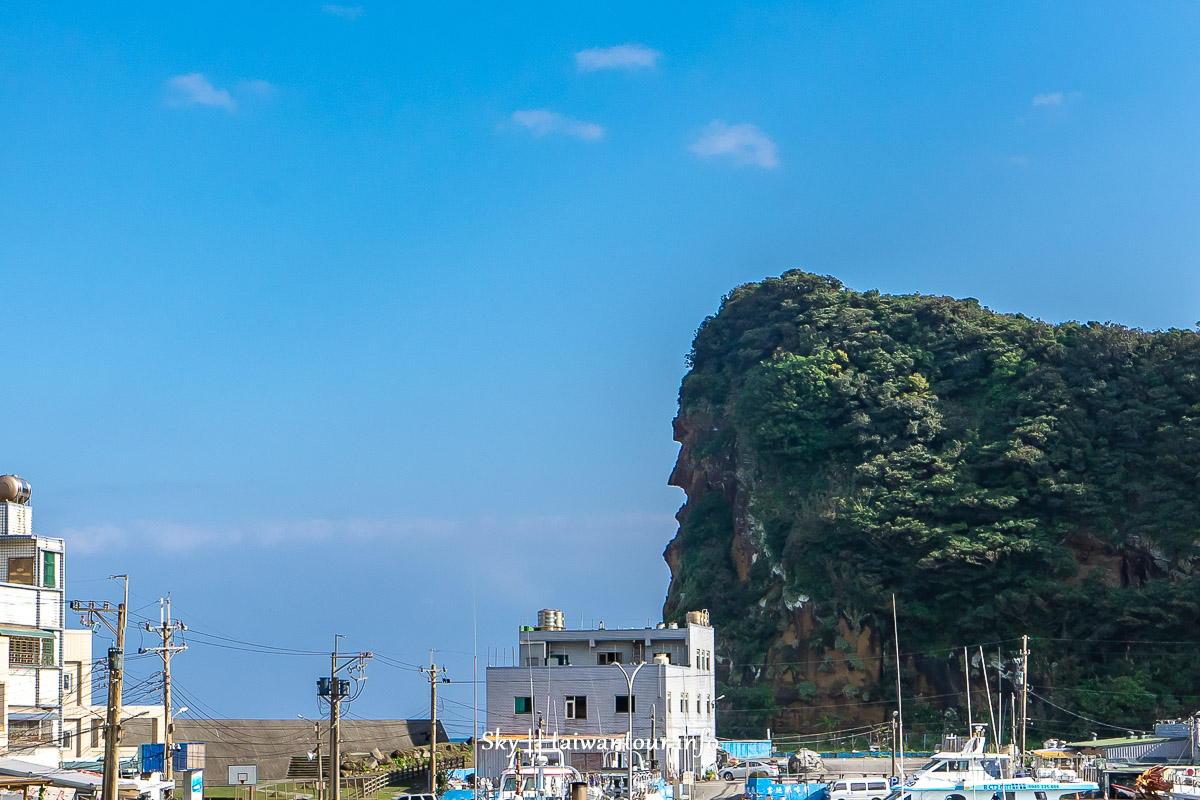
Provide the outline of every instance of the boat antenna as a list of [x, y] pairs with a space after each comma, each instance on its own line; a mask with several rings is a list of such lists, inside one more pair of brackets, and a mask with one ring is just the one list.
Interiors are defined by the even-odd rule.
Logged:
[[896, 664], [897, 698], [898, 724], [897, 735], [899, 742], [900, 774], [902, 783], [905, 775], [904, 764], [904, 746], [901, 678], [901, 668], [898, 632], [898, 619], [895, 592], [892, 596]]
[[964, 655], [964, 671], [967, 711], [967, 729], [969, 737], [973, 735], [973, 720], [972, 713], [968, 650], [966, 646], [963, 647]]
[[[472, 767], [478, 764], [478, 657], [477, 634], [477, 602], [474, 584], [472, 590], [473, 640], [473, 667], [472, 686], [473, 692], [472, 709], [473, 713], [472, 724]], [[478, 800], [479, 775], [476, 768], [472, 781], [472, 800]]]
[[[989, 716], [993, 732], [997, 732], [996, 719], [990, 691], [990, 683], [987, 674], [986, 660], [982, 645], [980, 645], [979, 650], [981, 658], [981, 667], [985, 683], [985, 689], [988, 700]], [[993, 742], [997, 753], [999, 753], [999, 745]]]

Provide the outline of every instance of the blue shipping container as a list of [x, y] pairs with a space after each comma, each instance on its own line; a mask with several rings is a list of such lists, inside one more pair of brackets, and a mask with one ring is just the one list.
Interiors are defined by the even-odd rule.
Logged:
[[740, 760], [756, 758], [769, 758], [772, 754], [772, 745], [769, 739], [761, 740], [731, 740], [718, 742], [718, 747], [726, 752], [733, 758]]

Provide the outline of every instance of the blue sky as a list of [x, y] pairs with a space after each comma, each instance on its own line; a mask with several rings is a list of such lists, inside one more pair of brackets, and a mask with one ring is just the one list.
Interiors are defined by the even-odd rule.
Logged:
[[[835, 275], [854, 288], [974, 296], [994, 308], [1056, 320], [1114, 320], [1147, 328], [1192, 326], [1199, 318], [1200, 7], [1192, 3], [1049, 3], [554, 4], [550, 5], [213, 4], [7, 4], [0, 9], [0, 238], [10, 421], [0, 467], [32, 480], [39, 533], [66, 537], [72, 597], [115, 596], [109, 572], [131, 572], [136, 608], [172, 591], [177, 610], [198, 632], [306, 651], [327, 650], [333, 633], [411, 665], [437, 646], [455, 678], [469, 680], [474, 606], [480, 651], [513, 645], [515, 627], [550, 605], [574, 621], [638, 624], [659, 614], [669, 575], [661, 559], [683, 494], [665, 485], [676, 454], [670, 423], [692, 333], [731, 287], [796, 267]], [[310, 713], [322, 658], [222, 649], [197, 640], [175, 663], [180, 685], [214, 712], [234, 717]], [[404, 717], [421, 711], [426, 691], [419, 674], [378, 662], [355, 714]], [[450, 687], [445, 717], [462, 731], [471, 686]]]

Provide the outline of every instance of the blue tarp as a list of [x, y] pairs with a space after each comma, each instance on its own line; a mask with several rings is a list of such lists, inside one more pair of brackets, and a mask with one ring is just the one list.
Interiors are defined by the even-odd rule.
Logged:
[[769, 739], [761, 740], [733, 740], [719, 741], [718, 746], [732, 757], [741, 760], [756, 758], [769, 758], [772, 754], [772, 745]]

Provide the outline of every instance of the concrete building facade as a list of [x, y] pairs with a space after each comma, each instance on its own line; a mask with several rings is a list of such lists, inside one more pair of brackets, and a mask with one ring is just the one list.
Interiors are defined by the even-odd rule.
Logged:
[[34, 534], [28, 484], [14, 476], [0, 476], [0, 489], [4, 489], [0, 503], [0, 719], [4, 720], [0, 737], [0, 751], [10, 757], [57, 766], [62, 730], [64, 631], [64, 543], [61, 539], [38, 536]]
[[[691, 769], [700, 772], [716, 763], [715, 714], [714, 631], [705, 612], [691, 612], [684, 626], [669, 625], [632, 629], [565, 630], [555, 624], [520, 630], [515, 665], [489, 665], [486, 672], [487, 728], [491, 737], [573, 737], [567, 761], [582, 771], [599, 769], [604, 760], [604, 748], [585, 746], [589, 737], [625, 741], [632, 715], [634, 748], [670, 777]], [[641, 663], [632, 691], [620, 667], [630, 674]], [[540, 620], [561, 620], [561, 612], [542, 612]], [[490, 758], [488, 772], [495, 771], [496, 758]]]

